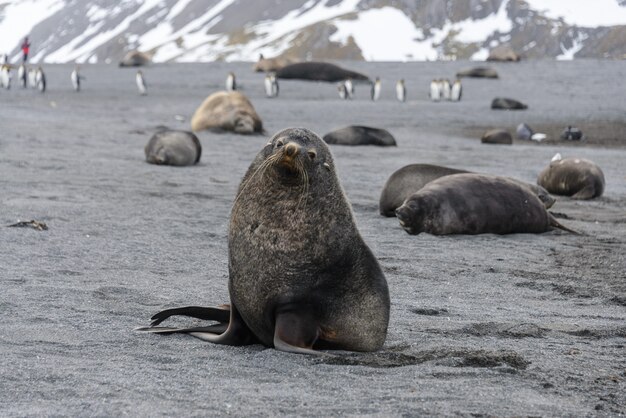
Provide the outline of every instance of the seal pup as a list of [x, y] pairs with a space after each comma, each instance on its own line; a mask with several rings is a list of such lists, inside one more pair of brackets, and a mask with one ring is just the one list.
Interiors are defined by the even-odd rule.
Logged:
[[145, 327], [137, 330], [158, 333], [187, 333], [203, 340], [219, 344], [238, 345], [257, 343], [283, 351], [306, 354], [323, 354], [316, 349], [333, 349], [368, 352], [379, 350], [385, 341], [389, 318], [390, 303], [387, 282], [377, 260], [358, 232], [350, 206], [340, 185], [329, 148], [315, 133], [303, 128], [290, 128], [277, 133], [257, 155], [241, 182], [231, 213], [228, 237], [230, 309], [190, 307], [165, 310], [153, 316], [154, 325], [175, 314], [217, 320], [220, 324], [191, 328]]
[[272, 98], [277, 97], [279, 92], [279, 88], [278, 83], [276, 77], [274, 73], [268, 73], [270, 74], [266, 74], [264, 82], [265, 92], [267, 97]]
[[508, 98], [494, 98], [491, 104], [491, 109], [500, 110], [524, 110], [528, 108], [528, 106], [516, 100]]
[[481, 138], [481, 143], [492, 144], [505, 144], [510, 145], [514, 142], [511, 135], [508, 131], [501, 129], [493, 129], [486, 132]]
[[83, 77], [81, 77], [79, 73], [79, 68], [77, 64], [72, 72], [71, 71], [70, 77], [73, 87], [76, 92], [80, 91], [81, 85], [81, 79], [83, 79]]
[[372, 84], [371, 89], [371, 101], [375, 101], [379, 100], [381, 91], [381, 81], [378, 76], [377, 78], [376, 76], [375, 82]]
[[[401, 206], [406, 199], [429, 183], [439, 178], [453, 174], [472, 173], [468, 171], [442, 166], [427, 164], [410, 164], [395, 171], [386, 182], [381, 193], [379, 201], [379, 211], [382, 216], [391, 217], [395, 217], [395, 210]], [[556, 199], [550, 195], [548, 191], [541, 186], [529, 183], [514, 178], [506, 177], [510, 180], [516, 182], [522, 186], [526, 187], [538, 197], [547, 209], [553, 206], [556, 201]]]
[[387, 130], [363, 126], [349, 126], [331, 132], [323, 136], [323, 140], [328, 144], [357, 146], [362, 145], [391, 146], [395, 146], [397, 145], [394, 137]]
[[430, 84], [429, 92], [429, 96], [432, 101], [436, 102], [440, 101], [441, 97], [441, 84], [438, 80], [434, 79], [433, 79]]
[[451, 85], [449, 80], [447, 79], [442, 79], [441, 81], [440, 79], [440, 84], [441, 100], [449, 101], [451, 97]]
[[138, 93], [143, 96], [143, 95], [147, 95], [147, 87], [143, 73], [141, 70], [138, 70], [136, 74], [136, 84], [138, 89]]
[[407, 233], [414, 235], [425, 232], [435, 235], [492, 233], [497, 234], [522, 233], [541, 233], [557, 228], [576, 233], [562, 225], [548, 212], [538, 197], [528, 189], [504, 177], [479, 174], [452, 174], [433, 181], [408, 198], [396, 212], [400, 224]]
[[192, 117], [191, 122], [192, 131], [196, 132], [208, 129], [220, 131], [231, 131], [241, 134], [263, 133], [262, 121], [249, 100], [241, 93], [237, 91], [230, 92], [220, 91], [208, 96], [198, 108]]
[[163, 130], [154, 134], [144, 148], [147, 163], [162, 165], [183, 166], [194, 165], [200, 161], [202, 150], [201, 144], [196, 135], [191, 132], [179, 130]]
[[371, 82], [368, 77], [360, 73], [344, 69], [336, 65], [323, 62], [302, 62], [284, 66], [276, 71], [276, 77], [284, 79], [295, 79], [315, 81], [336, 82], [340, 82], [349, 78], [355, 81]]
[[233, 72], [229, 72], [226, 79], [225, 86], [226, 91], [233, 91], [237, 90], [236, 80], [235, 75]]
[[28, 86], [27, 73], [27, 69], [24, 63], [22, 63], [18, 68], [18, 79], [19, 83], [22, 88], [27, 88]]
[[404, 79], [400, 79], [396, 84], [396, 95], [397, 99], [401, 102], [405, 102], [406, 98], [406, 89]]
[[462, 84], [460, 80], [456, 79], [453, 84], [451, 90], [450, 96], [450, 100], [453, 101], [457, 102], [461, 100], [462, 96]]
[[559, 152], [552, 159], [549, 165], [540, 172], [537, 179], [537, 184], [542, 186], [550, 192], [555, 194], [569, 196], [574, 199], [586, 200], [601, 196], [605, 187], [605, 180], [603, 172], [598, 165], [589, 160], [578, 158], [565, 158], [564, 160]]
[[45, 92], [46, 88], [46, 79], [45, 74], [41, 66], [39, 66], [36, 71], [35, 77], [37, 88], [41, 93]]
[[584, 140], [582, 131], [578, 128], [570, 126], [567, 127], [567, 128], [563, 130], [560, 136], [561, 139], [566, 140], [577, 140], [575, 141]]

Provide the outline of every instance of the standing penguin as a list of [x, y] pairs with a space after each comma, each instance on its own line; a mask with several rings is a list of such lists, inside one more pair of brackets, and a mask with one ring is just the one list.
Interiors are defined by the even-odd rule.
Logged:
[[460, 101], [462, 96], [462, 86], [461, 81], [458, 79], [453, 83], [450, 95], [450, 100], [453, 101]]
[[341, 99], [345, 100], [348, 98], [348, 94], [346, 88], [345, 83], [339, 83], [337, 86], [338, 92]]
[[146, 95], [147, 93], [147, 86], [141, 70], [139, 70], [136, 75], [136, 84], [140, 95]]
[[235, 74], [233, 72], [229, 72], [225, 83], [226, 91], [233, 91], [237, 90]]
[[82, 78], [79, 73], [79, 69], [78, 65], [77, 65], [72, 72], [70, 76], [73, 87], [76, 92], [80, 91], [80, 87], [81, 79]]
[[441, 99], [446, 101], [450, 100], [451, 96], [451, 85], [449, 80], [447, 79], [443, 79], [440, 81], [441, 91]]
[[9, 65], [5, 64], [0, 68], [0, 86], [6, 88], [6, 89], [10, 89], [11, 78], [10, 69]]
[[265, 92], [267, 97], [273, 98], [278, 96], [279, 90], [277, 79], [274, 73], [268, 73], [265, 78], [264, 84], [265, 86]]
[[404, 79], [400, 79], [396, 84], [396, 95], [398, 100], [402, 102], [405, 102], [406, 98], [406, 89]]
[[435, 79], [431, 81], [430, 86], [430, 90], [429, 95], [432, 101], [440, 101], [441, 97], [441, 94], [440, 85], [439, 81]]
[[352, 81], [351, 78], [347, 78], [344, 83], [348, 94], [348, 98], [352, 98], [352, 97], [354, 93], [354, 86]]
[[36, 70], [32, 68], [28, 68], [28, 72], [27, 70], [28, 76], [28, 81], [29, 87], [34, 89], [35, 88], [37, 87], [36, 74]]
[[371, 90], [371, 98], [373, 101], [377, 101], [379, 99], [381, 90], [381, 82], [379, 78], [380, 77], [376, 77], [375, 81], [372, 85]]
[[46, 88], [46, 78], [42, 68], [38, 66], [35, 77], [37, 89], [41, 92], [45, 92]]
[[26, 66], [22, 63], [18, 68], [18, 79], [19, 83], [22, 88], [26, 88], [27, 86], [27, 70]]

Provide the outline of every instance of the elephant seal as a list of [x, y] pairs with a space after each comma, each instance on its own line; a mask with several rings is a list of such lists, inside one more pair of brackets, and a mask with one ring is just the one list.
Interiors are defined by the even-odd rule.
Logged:
[[241, 93], [237, 91], [225, 92], [227, 91], [222, 91], [211, 94], [198, 108], [191, 119], [191, 127], [194, 132], [210, 129], [213, 130], [232, 131], [236, 133], [243, 134], [261, 133], [263, 130], [262, 122], [249, 100]]
[[554, 228], [575, 232], [558, 223], [541, 202], [530, 190], [507, 178], [480, 174], [452, 174], [433, 181], [411, 196], [396, 211], [400, 224], [408, 233], [413, 235], [425, 232], [436, 235], [459, 234], [476, 234], [491, 233], [498, 234], [521, 233], [542, 233]]
[[151, 56], [145, 53], [135, 50], [133, 51], [129, 51], [122, 59], [119, 63], [119, 67], [132, 67], [143, 66], [148, 65], [151, 61]]
[[487, 59], [487, 61], [510, 62], [519, 62], [521, 59], [520, 55], [515, 52], [510, 46], [504, 45], [499, 45], [491, 50]]
[[595, 198], [602, 195], [605, 187], [605, 180], [603, 172], [598, 165], [589, 160], [577, 158], [570, 158], [562, 159], [561, 154], [556, 154], [548, 166], [541, 171], [537, 179], [537, 183], [552, 193], [559, 195], [563, 195], [582, 200]]
[[[379, 201], [379, 211], [382, 216], [391, 217], [396, 216], [395, 210], [401, 206], [405, 200], [431, 182], [439, 178], [453, 174], [472, 173], [468, 171], [441, 166], [426, 164], [411, 164], [401, 168], [393, 173], [384, 185]], [[507, 179], [527, 188], [539, 198], [547, 209], [553, 206], [556, 201], [547, 190], [540, 186], [512, 178], [506, 177]]]
[[498, 73], [494, 69], [487, 67], [477, 67], [473, 68], [467, 69], [457, 72], [456, 77], [459, 78], [465, 77], [474, 78], [486, 78], [495, 79], [499, 78]]
[[202, 150], [201, 144], [196, 135], [191, 132], [176, 130], [163, 130], [154, 134], [144, 148], [147, 163], [162, 165], [183, 166], [194, 165], [200, 161]]
[[337, 349], [355, 351], [374, 351], [381, 348], [386, 338], [390, 303], [387, 283], [378, 262], [358, 232], [350, 206], [339, 183], [329, 148], [316, 133], [300, 128], [290, 128], [277, 133], [257, 155], [243, 178], [232, 208], [228, 235], [230, 304], [228, 309], [193, 307], [169, 309], [153, 316], [153, 326], [173, 315], [183, 315], [216, 320], [219, 324], [192, 328], [145, 327], [138, 330], [159, 333], [188, 333], [203, 340], [219, 344], [241, 345], [259, 342], [267, 346], [294, 353], [321, 354], [317, 349]]
[[328, 144], [339, 145], [349, 145], [354, 146], [365, 145], [388, 146], [397, 146], [396, 142], [393, 136], [386, 130], [364, 126], [350, 126], [333, 131], [323, 136], [323, 140]]
[[507, 131], [502, 129], [493, 129], [486, 132], [481, 138], [481, 143], [494, 144], [506, 144], [510, 145], [513, 142], [511, 134]]
[[498, 110], [525, 110], [529, 107], [527, 105], [516, 100], [508, 98], [494, 98], [491, 104], [491, 109]]
[[283, 79], [295, 79], [315, 81], [336, 82], [343, 81], [347, 79], [370, 82], [370, 79], [365, 75], [352, 71], [344, 69], [334, 64], [322, 62], [303, 62], [284, 66], [276, 71], [276, 77]]
[[259, 60], [253, 65], [253, 71], [258, 72], [275, 72], [287, 65], [297, 62], [296, 60], [286, 57], [282, 57], [266, 58], [260, 53]]

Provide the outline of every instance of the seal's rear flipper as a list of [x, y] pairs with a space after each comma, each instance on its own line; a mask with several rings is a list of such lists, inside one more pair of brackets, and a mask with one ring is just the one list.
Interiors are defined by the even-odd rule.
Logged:
[[595, 195], [595, 187], [592, 185], [588, 185], [571, 196], [572, 199], [576, 199], [583, 200], [592, 199]]
[[208, 332], [218, 335], [224, 333], [227, 329], [229, 325], [223, 324], [217, 324], [209, 326], [201, 327], [183, 328], [163, 327], [141, 327], [135, 328], [135, 331], [162, 334], [166, 335], [176, 333]]
[[557, 221], [552, 214], [549, 213], [550, 219], [550, 226], [554, 228], [563, 230], [572, 233], [576, 235], [583, 235], [583, 234], [579, 232], [566, 227]]
[[151, 319], [152, 321], [151, 326], [153, 327], [160, 324], [163, 321], [171, 316], [178, 315], [191, 317], [206, 320], [213, 320], [222, 323], [228, 323], [230, 315], [230, 309], [228, 308], [203, 307], [193, 306], [169, 309], [156, 313]]

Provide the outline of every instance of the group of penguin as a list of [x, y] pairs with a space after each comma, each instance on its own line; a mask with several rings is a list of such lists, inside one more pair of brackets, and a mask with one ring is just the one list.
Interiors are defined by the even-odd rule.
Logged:
[[430, 86], [429, 96], [431, 100], [436, 102], [444, 100], [445, 101], [460, 101], [462, 96], [462, 87], [461, 82], [458, 78], [452, 85], [448, 79], [435, 79], [431, 81]]
[[[29, 68], [24, 64], [20, 64], [17, 70], [17, 77], [19, 84], [23, 89], [28, 87], [35, 88], [41, 92], [45, 92], [47, 84], [45, 73], [40, 65], [37, 69]], [[12, 66], [8, 64], [3, 64], [0, 68], [0, 87], [10, 90], [12, 77], [11, 71]], [[79, 74], [79, 69], [77, 65], [70, 75], [71, 82], [75, 91], [80, 91], [81, 80], [85, 78]]]
[[[462, 88], [461, 81], [457, 80], [451, 85], [448, 79], [440, 79], [431, 81], [429, 96], [432, 101], [439, 101], [443, 100], [454, 101], [460, 101], [462, 96]], [[340, 98], [346, 100], [351, 99], [354, 93], [354, 86], [351, 79], [347, 79], [337, 85]], [[405, 102], [407, 96], [404, 78], [396, 82], [396, 97], [398, 101]], [[371, 100], [376, 101], [380, 98], [382, 83], [378, 76], [371, 85]]]
[[[21, 64], [17, 70], [17, 76], [19, 84], [23, 89], [29, 87], [38, 89], [41, 92], [45, 92], [46, 88], [46, 78], [42, 68], [38, 67], [36, 70], [32, 68], [27, 68], [25, 64]], [[3, 64], [0, 68], [0, 87], [10, 90], [12, 78], [11, 70], [13, 68], [8, 64]]]
[[[267, 73], [264, 80], [264, 84], [265, 92], [267, 97], [272, 98], [277, 97], [279, 93], [279, 87], [276, 75], [273, 73]], [[226, 91], [233, 91], [237, 90], [236, 78], [234, 72], [229, 72], [226, 81], [225, 85]]]

